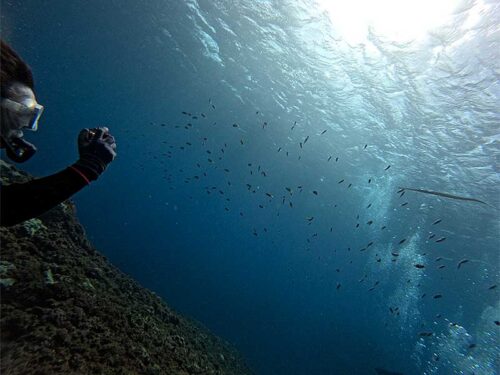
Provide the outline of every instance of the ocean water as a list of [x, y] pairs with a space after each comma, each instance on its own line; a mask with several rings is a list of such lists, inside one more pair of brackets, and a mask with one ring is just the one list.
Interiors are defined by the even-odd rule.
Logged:
[[[466, 0], [430, 2], [275, 0], [23, 1], [1, 1], [1, 34], [34, 69], [37, 98], [46, 108], [37, 133], [26, 135], [40, 150], [23, 168], [39, 176], [57, 172], [77, 159], [76, 138], [80, 128], [107, 125], [117, 140], [118, 156], [101, 178], [75, 196], [79, 216], [95, 246], [117, 266], [163, 297], [173, 308], [197, 320], [234, 345], [257, 374], [375, 374], [375, 367], [408, 374], [499, 374], [500, 329], [499, 270], [500, 45], [500, 5], [496, 0]], [[401, 197], [400, 187], [425, 189], [480, 199], [488, 205], [408, 191]]]

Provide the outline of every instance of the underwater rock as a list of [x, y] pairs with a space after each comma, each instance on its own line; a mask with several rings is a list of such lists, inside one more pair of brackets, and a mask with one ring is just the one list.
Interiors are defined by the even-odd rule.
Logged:
[[[155, 294], [142, 287], [130, 277], [122, 273], [93, 248], [76, 216], [73, 203], [65, 202], [36, 219], [26, 223], [10, 227], [0, 227], [0, 239], [2, 246], [0, 266], [1, 293], [0, 320], [1, 343], [0, 373], [5, 375], [56, 374], [252, 374], [236, 351], [227, 343], [213, 335], [205, 328], [173, 311]], [[3, 183], [30, 179], [28, 175], [1, 161], [0, 170]]]

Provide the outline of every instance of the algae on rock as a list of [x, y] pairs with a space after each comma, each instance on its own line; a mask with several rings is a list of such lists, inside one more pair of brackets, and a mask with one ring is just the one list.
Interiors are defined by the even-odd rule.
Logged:
[[[155, 294], [141, 287], [137, 282], [114, 267], [92, 247], [76, 217], [73, 203], [65, 202], [38, 218], [12, 227], [0, 227], [0, 239], [2, 246], [0, 266], [1, 309], [0, 313], [1, 343], [0, 372], [5, 375], [56, 374], [250, 374], [251, 372], [236, 351], [228, 344], [210, 333], [198, 323], [190, 321], [173, 311]], [[2, 162], [0, 168], [2, 183], [27, 180], [29, 176]]]

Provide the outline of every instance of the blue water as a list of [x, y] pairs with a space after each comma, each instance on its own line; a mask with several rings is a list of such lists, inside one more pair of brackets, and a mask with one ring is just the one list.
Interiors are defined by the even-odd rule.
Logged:
[[[77, 159], [76, 136], [81, 128], [106, 124], [118, 141], [118, 157], [99, 180], [75, 195], [79, 215], [93, 244], [122, 270], [162, 296], [173, 308], [205, 324], [210, 330], [233, 344], [257, 374], [374, 374], [375, 366], [410, 374], [497, 374], [499, 363], [500, 288], [488, 289], [499, 282], [499, 206], [500, 72], [499, 2], [480, 0], [458, 1], [449, 16], [418, 40], [399, 40], [365, 29], [362, 39], [350, 37], [338, 26], [355, 24], [327, 11], [311, 0], [277, 1], [131, 1], [3, 1], [1, 10], [2, 36], [33, 66], [37, 98], [46, 107], [38, 132], [27, 136], [40, 150], [24, 169], [41, 176], [56, 172]], [[428, 189], [481, 199], [491, 206], [408, 192], [402, 197], [396, 193], [400, 186]], [[431, 337], [421, 337], [420, 332], [433, 332]]]

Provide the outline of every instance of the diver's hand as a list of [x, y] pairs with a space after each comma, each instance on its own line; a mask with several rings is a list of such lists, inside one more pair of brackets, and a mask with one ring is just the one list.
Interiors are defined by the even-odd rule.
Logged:
[[116, 156], [116, 143], [114, 137], [109, 133], [109, 129], [106, 127], [98, 127], [100, 128], [84, 129], [79, 133], [78, 140], [78, 147], [80, 158], [74, 165], [81, 172], [90, 180], [96, 180], [104, 171], [109, 163], [113, 161]]

